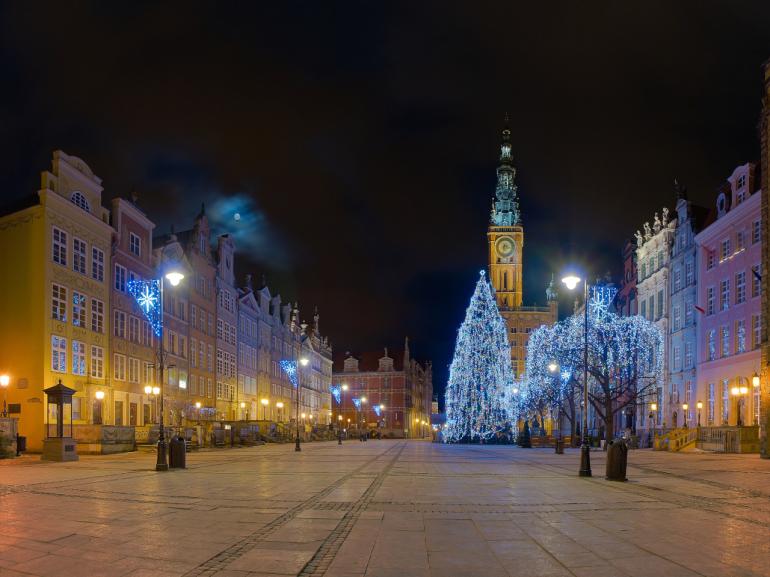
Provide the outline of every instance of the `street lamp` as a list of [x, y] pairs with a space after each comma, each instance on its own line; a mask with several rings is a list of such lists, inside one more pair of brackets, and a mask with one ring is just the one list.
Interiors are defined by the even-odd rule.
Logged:
[[548, 366], [548, 368], [549, 372], [554, 373], [558, 370], [558, 366], [555, 362], [551, 362]]
[[[267, 408], [269, 404], [269, 399], [267, 398], [262, 398], [261, 401], [260, 401], [263, 407], [263, 420], [267, 420], [266, 418], [266, 414]], [[281, 405], [282, 407], [282, 402]]]
[[[587, 279], [582, 281], [584, 286], [584, 340], [583, 363], [584, 372], [583, 393], [583, 421], [582, 428], [581, 457], [579, 476], [586, 477], [592, 477], [590, 461], [590, 450], [587, 433], [588, 419], [587, 413], [588, 411], [588, 314], [589, 304], [588, 297], [589, 287]], [[574, 275], [568, 275], [561, 280], [569, 290], [574, 290], [581, 281], [580, 278]]]
[[688, 413], [687, 413], [689, 406], [686, 402], [682, 405], [683, 413], [683, 426], [684, 428], [688, 428]]
[[244, 416], [245, 412], [244, 410], [246, 407], [246, 403], [243, 401], [241, 401], [239, 405], [240, 409], [241, 409], [240, 414], [241, 412], [241, 419], [239, 420], [244, 420]]
[[284, 403], [280, 401], [276, 403], [276, 406], [278, 410], [278, 418], [282, 423], [282, 412], [284, 405]]
[[338, 445], [342, 445], [342, 423], [343, 417], [340, 413], [338, 416]]
[[[297, 380], [297, 391], [296, 414], [296, 436], [295, 451], [301, 451], [300, 440], [299, 415], [300, 408], [301, 386], [301, 375], [298, 369]], [[299, 364], [304, 367], [308, 364], [309, 360], [305, 357], [299, 358]]]
[[760, 378], [757, 372], [755, 372], [752, 378], [752, 386], [756, 388], [760, 386]]
[[653, 440], [655, 436], [656, 430], [655, 413], [657, 410], [657, 403], [650, 403], [650, 411], [649, 416], [651, 424], [651, 430], [650, 434], [652, 435], [650, 439], [650, 445], [654, 448], [653, 444]]
[[748, 387], [744, 385], [734, 386], [731, 390], [731, 394], [737, 398], [737, 427], [743, 427], [742, 418], [742, 405], [743, 399], [748, 392]]
[[696, 405], [698, 412], [698, 418], [697, 425], [700, 429], [701, 425], [701, 411], [703, 407], [703, 403], [699, 400], [696, 404]]
[[0, 386], [3, 390], [3, 409], [2, 414], [3, 418], [8, 417], [7, 406], [6, 392], [10, 382], [10, 378], [8, 374], [0, 375]]

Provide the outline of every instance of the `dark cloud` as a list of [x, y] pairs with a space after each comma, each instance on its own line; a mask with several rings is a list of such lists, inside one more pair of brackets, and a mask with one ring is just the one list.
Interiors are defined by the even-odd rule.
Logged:
[[399, 345], [408, 333], [418, 354], [435, 360], [438, 387], [443, 386], [457, 328], [486, 255], [485, 236], [502, 114], [511, 114], [514, 153], [526, 233], [525, 274], [527, 300], [542, 302], [550, 274], [577, 260], [601, 272], [618, 269], [622, 241], [664, 204], [673, 205], [672, 179], [678, 176], [698, 203], [711, 204], [714, 190], [736, 165], [757, 158], [762, 63], [770, 54], [770, 10], [765, 2], [549, 2], [545, 3], [453, 2], [103, 3], [15, 2], [0, 4], [0, 151], [3, 159], [0, 186], [8, 199], [32, 192], [55, 147], [82, 157], [104, 180], [107, 197], [138, 190], [142, 205], [161, 228], [189, 224], [203, 200], [215, 215], [217, 230], [234, 232], [241, 250], [239, 270], [261, 274], [287, 299], [301, 301], [305, 316], [318, 304], [324, 329], [339, 349], [357, 349]]

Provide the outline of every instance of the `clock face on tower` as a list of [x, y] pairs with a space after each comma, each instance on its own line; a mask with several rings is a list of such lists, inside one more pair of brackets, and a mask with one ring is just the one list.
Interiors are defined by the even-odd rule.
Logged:
[[504, 258], [508, 258], [512, 256], [514, 252], [514, 240], [510, 237], [504, 236], [506, 237], [500, 237], [496, 242], [496, 251], [499, 257]]

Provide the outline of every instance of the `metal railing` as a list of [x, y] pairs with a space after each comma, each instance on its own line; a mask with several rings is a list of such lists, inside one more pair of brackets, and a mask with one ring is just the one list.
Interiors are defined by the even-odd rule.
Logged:
[[729, 453], [736, 453], [757, 452], [759, 447], [759, 426], [738, 427], [732, 426], [710, 426], [698, 428], [697, 446], [701, 449], [709, 451]]

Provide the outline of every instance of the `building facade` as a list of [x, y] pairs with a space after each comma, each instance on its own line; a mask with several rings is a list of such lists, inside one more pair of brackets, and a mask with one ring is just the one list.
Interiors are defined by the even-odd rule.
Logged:
[[[650, 420], [645, 417], [652, 413], [656, 422], [653, 426], [674, 426], [682, 420], [677, 409], [679, 400], [677, 391], [669, 390], [669, 361], [670, 341], [669, 308], [668, 303], [669, 293], [671, 250], [677, 221], [668, 219], [668, 208], [663, 208], [661, 218], [656, 212], [652, 226], [646, 221], [643, 226], [643, 232], [636, 231], [637, 293], [638, 307], [639, 314], [659, 327], [664, 337], [664, 351], [663, 368], [664, 382], [654, 385], [655, 395], [649, 395], [639, 403], [637, 417], [637, 431], [648, 428]], [[657, 403], [657, 411], [652, 411], [652, 403]]]
[[260, 402], [257, 385], [260, 345], [260, 321], [261, 311], [252, 284], [251, 275], [247, 275], [244, 286], [237, 291], [238, 332], [237, 336], [238, 350], [238, 381], [239, 409], [241, 403], [246, 403], [241, 413], [242, 417], [251, 420], [267, 420], [268, 405]]
[[[762, 323], [761, 292], [762, 223], [761, 214], [761, 194], [754, 164], [749, 163], [736, 168], [719, 194], [716, 203], [716, 218], [695, 237], [701, 274], [698, 289], [698, 298], [703, 310], [696, 335], [699, 341], [697, 398], [692, 400], [703, 402], [702, 425], [757, 425], [760, 418], [760, 389], [752, 387], [752, 376], [761, 370], [760, 352]], [[748, 393], [744, 396], [731, 394], [735, 386], [748, 388]]]
[[705, 209], [695, 206], [689, 201], [684, 187], [675, 182], [677, 195], [675, 232], [671, 250], [669, 302], [670, 320], [669, 357], [669, 376], [670, 390], [673, 397], [680, 406], [682, 417], [689, 425], [693, 425], [696, 412], [695, 392], [697, 381], [696, 366], [698, 357], [697, 316], [695, 307], [698, 299], [697, 290], [697, 281], [699, 277], [695, 236], [702, 226], [706, 213]]
[[620, 283], [619, 289], [614, 301], [615, 310], [619, 316], [634, 316], [638, 314], [637, 286], [636, 247], [633, 241], [627, 240], [622, 251], [623, 267], [623, 277]]
[[230, 234], [218, 236], [217, 254], [216, 295], [217, 299], [216, 318], [216, 356], [217, 412], [227, 420], [241, 420], [247, 413], [247, 400], [241, 398], [238, 386], [237, 356], [238, 348], [237, 336], [238, 318], [237, 304], [238, 300], [235, 284], [234, 265], [235, 246]]
[[391, 356], [386, 348], [382, 356], [377, 352], [364, 353], [356, 357], [349, 353], [337, 360], [332, 380], [334, 387], [340, 389], [340, 401], [334, 400], [333, 418], [340, 422], [339, 415], [344, 427], [359, 430], [376, 430], [383, 436], [394, 437], [422, 438], [431, 435], [430, 420], [433, 390], [432, 381], [432, 367], [430, 362], [421, 364], [411, 357], [407, 338], [404, 349]]
[[[767, 328], [770, 321], [770, 276], [764, 275], [761, 282], [762, 286], [761, 308], [761, 363], [760, 372], [761, 406], [766, 408], [761, 412], [759, 434], [760, 440], [760, 455], [764, 458], [770, 458], [770, 440], [767, 435], [770, 430], [770, 396], [770, 341]], [[759, 129], [761, 152], [761, 194], [761, 234], [764, 239], [770, 238], [770, 203], [767, 196], [770, 191], [770, 60], [763, 67], [763, 95]], [[770, 243], [763, 242], [761, 248], [761, 265], [764, 271], [770, 270]]]
[[111, 222], [113, 227], [111, 293], [109, 316], [112, 320], [112, 336], [110, 340], [110, 356], [112, 369], [109, 381], [111, 386], [103, 388], [104, 399], [92, 399], [91, 423], [96, 424], [106, 424], [135, 427], [155, 422], [155, 405], [154, 398], [145, 394], [144, 387], [157, 385], [155, 373], [157, 358], [157, 344], [152, 327], [128, 289], [128, 281], [155, 278], [155, 271], [152, 250], [152, 238], [155, 224], [133, 203], [123, 198], [117, 198], [112, 201]]
[[52, 170], [41, 172], [41, 187], [36, 196], [28, 197], [0, 218], [0, 265], [9, 281], [0, 286], [3, 327], [0, 346], [0, 366], [11, 378], [6, 394], [10, 416], [19, 419], [19, 434], [27, 438], [29, 451], [41, 451], [46, 421], [46, 399], [43, 390], [60, 382], [76, 391], [72, 406], [72, 419], [75, 425], [92, 422], [96, 391], [109, 389], [111, 385], [110, 336], [112, 327], [109, 312], [113, 230], [109, 222], [109, 211], [103, 207], [101, 181], [83, 160], [56, 150], [53, 155]]
[[523, 261], [524, 229], [519, 208], [517, 190], [515, 183], [516, 170], [512, 164], [510, 129], [506, 126], [503, 131], [497, 178], [496, 190], [487, 233], [489, 278], [494, 290], [498, 307], [507, 327], [511, 349], [514, 378], [518, 380], [522, 378], [526, 365], [527, 345], [530, 333], [541, 325], [555, 323], [558, 317], [557, 295], [552, 281], [546, 292], [548, 307], [523, 306]]

